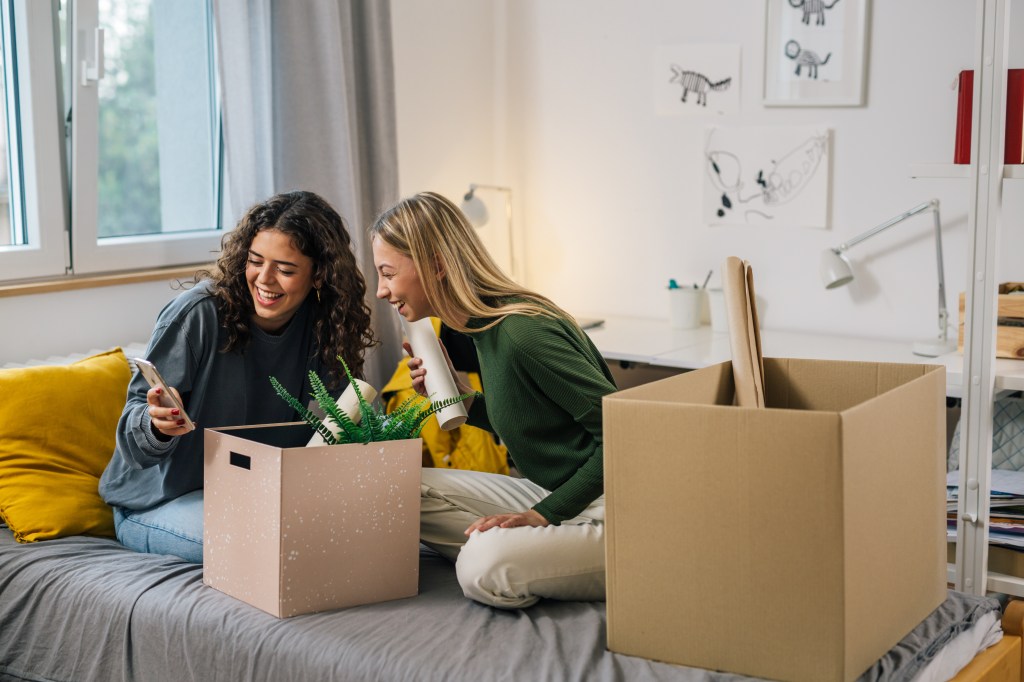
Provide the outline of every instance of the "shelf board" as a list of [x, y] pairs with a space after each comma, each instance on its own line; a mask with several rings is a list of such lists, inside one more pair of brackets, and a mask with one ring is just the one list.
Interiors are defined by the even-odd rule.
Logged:
[[[970, 166], [966, 164], [936, 163], [919, 163], [910, 165], [910, 174], [912, 178], [970, 178]], [[1003, 177], [1007, 179], [1024, 179], [1024, 165], [1003, 165]]]

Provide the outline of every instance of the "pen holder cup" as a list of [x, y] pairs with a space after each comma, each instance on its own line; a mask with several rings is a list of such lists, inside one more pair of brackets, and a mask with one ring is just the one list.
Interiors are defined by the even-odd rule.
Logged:
[[713, 332], [718, 333], [728, 333], [729, 329], [728, 324], [728, 320], [723, 289], [719, 288], [707, 288], [710, 322]]
[[692, 288], [669, 289], [670, 315], [670, 323], [672, 328], [681, 329], [693, 329], [699, 327], [705, 291], [704, 289]]

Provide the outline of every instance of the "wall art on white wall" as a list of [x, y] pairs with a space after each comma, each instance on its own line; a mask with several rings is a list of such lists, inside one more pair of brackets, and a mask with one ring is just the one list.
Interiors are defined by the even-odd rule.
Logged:
[[781, 126], [763, 127], [745, 126], [741, 127], [710, 127], [706, 130], [704, 156], [703, 218], [706, 224], [725, 225], [828, 227], [830, 188], [830, 129], [812, 126]]
[[690, 44], [675, 46], [663, 46], [656, 48], [652, 68], [656, 112], [661, 115], [677, 115], [690, 116], [708, 114], [734, 114], [740, 111], [740, 46], [724, 44]]
[[766, 0], [766, 23], [764, 90], [764, 104], [768, 106], [858, 106], [864, 104], [864, 76], [866, 56], [867, 24], [869, 0]]

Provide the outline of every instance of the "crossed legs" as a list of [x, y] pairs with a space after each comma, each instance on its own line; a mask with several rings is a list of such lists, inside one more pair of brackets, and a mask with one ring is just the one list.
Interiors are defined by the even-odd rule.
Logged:
[[502, 608], [522, 608], [532, 605], [541, 597], [562, 600], [603, 601], [605, 597], [604, 514], [603, 497], [596, 500], [581, 515], [558, 526], [543, 527], [493, 528], [484, 532], [475, 532], [467, 539], [464, 530], [481, 516], [526, 511], [550, 493], [527, 480], [502, 475], [460, 470], [423, 469], [421, 488], [421, 541], [455, 563], [458, 579], [466, 596], [482, 603]]

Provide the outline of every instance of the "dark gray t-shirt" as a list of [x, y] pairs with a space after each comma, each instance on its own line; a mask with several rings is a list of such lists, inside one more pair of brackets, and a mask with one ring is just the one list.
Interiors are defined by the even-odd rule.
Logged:
[[129, 384], [126, 405], [118, 424], [115, 451], [99, 483], [99, 493], [109, 504], [138, 510], [149, 508], [203, 487], [203, 428], [298, 421], [298, 415], [274, 391], [268, 377], [275, 376], [291, 394], [305, 404], [310, 399], [309, 370], [315, 370], [326, 382], [328, 378], [319, 360], [312, 327], [311, 302], [305, 302], [281, 334], [272, 336], [253, 326], [250, 342], [241, 352], [221, 353], [226, 333], [219, 323], [215, 299], [211, 297], [205, 281], [176, 297], [159, 314], [146, 354], [169, 384], [180, 392], [186, 410], [198, 427], [195, 431], [167, 442], [159, 441], [151, 431], [146, 399], [149, 386], [137, 371]]

